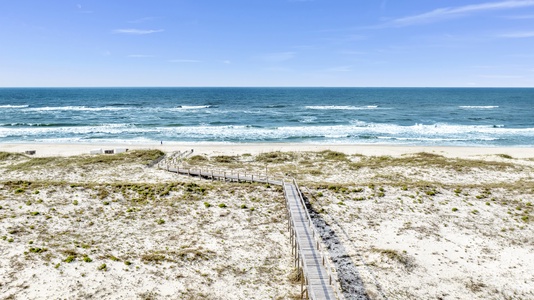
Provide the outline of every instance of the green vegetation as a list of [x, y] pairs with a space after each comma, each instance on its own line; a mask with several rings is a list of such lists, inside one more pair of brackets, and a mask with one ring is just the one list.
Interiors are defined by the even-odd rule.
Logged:
[[208, 158], [204, 157], [206, 156], [200, 155], [195, 155], [191, 157], [187, 160], [190, 162], [201, 162], [208, 161]]
[[24, 155], [19, 153], [5, 152], [0, 151], [0, 161], [12, 160], [24, 158], [27, 157]]
[[8, 170], [13, 171], [26, 171], [36, 169], [54, 167], [54, 168], [71, 167], [78, 167], [85, 168], [97, 165], [103, 165], [112, 166], [127, 162], [130, 163], [134, 163], [147, 164], [165, 154], [159, 150], [134, 150], [128, 152], [111, 155], [84, 155], [69, 157], [34, 157], [22, 162], [8, 166]]
[[347, 161], [347, 155], [343, 153], [329, 150], [325, 150], [318, 153], [326, 160], [343, 161]]
[[236, 162], [238, 158], [235, 156], [230, 156], [222, 155], [220, 156], [216, 156], [212, 157], [212, 160], [217, 163], [224, 163], [229, 164], [227, 163], [232, 163]]
[[255, 160], [258, 162], [265, 163], [283, 163], [291, 161], [294, 161], [296, 158], [296, 154], [292, 152], [285, 152], [275, 151], [277, 152], [273, 152], [261, 153], [257, 155]]
[[506, 162], [500, 162], [477, 160], [454, 158], [456, 159], [447, 158], [443, 156], [430, 153], [423, 152], [409, 155], [398, 158], [394, 158], [389, 156], [379, 156], [363, 157], [357, 162], [350, 163], [351, 169], [359, 169], [365, 167], [372, 169], [401, 166], [405, 167], [407, 166], [426, 167], [431, 166], [446, 169], [450, 169], [458, 171], [464, 171], [473, 169], [504, 170], [517, 168], [514, 164]]

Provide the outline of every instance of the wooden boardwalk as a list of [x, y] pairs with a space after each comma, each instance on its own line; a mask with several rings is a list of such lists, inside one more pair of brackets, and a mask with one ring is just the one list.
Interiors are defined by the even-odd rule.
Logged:
[[297, 268], [301, 265], [304, 281], [307, 289], [301, 288], [301, 296], [306, 296], [311, 299], [337, 299], [332, 288], [332, 278], [325, 268], [326, 264], [326, 258], [319, 252], [320, 248], [317, 234], [313, 227], [312, 223], [299, 190], [295, 183], [283, 183], [284, 193], [290, 218], [289, 219], [292, 225], [290, 227], [292, 244], [294, 245], [296, 257], [298, 263]]
[[342, 299], [339, 292], [333, 284], [332, 273], [333, 269], [330, 265], [326, 256], [326, 252], [322, 247], [320, 237], [315, 228], [306, 207], [301, 193], [296, 182], [286, 182], [263, 176], [248, 174], [242, 174], [233, 172], [193, 169], [174, 167], [165, 164], [158, 166], [171, 172], [213, 180], [237, 182], [256, 182], [282, 186], [284, 191], [288, 213], [290, 235], [292, 247], [292, 253], [295, 259], [295, 267], [298, 269], [299, 275], [302, 271], [301, 286], [301, 298], [306, 299], [323, 299], [327, 300]]

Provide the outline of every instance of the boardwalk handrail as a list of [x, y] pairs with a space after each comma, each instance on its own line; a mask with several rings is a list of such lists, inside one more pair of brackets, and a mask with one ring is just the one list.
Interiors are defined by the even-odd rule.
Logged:
[[[231, 169], [228, 176], [227, 173], [229, 172], [220, 170], [216, 171], [210, 170], [203, 172], [202, 169], [181, 168], [177, 165], [173, 168], [169, 166], [169, 163], [165, 162], [165, 168], [158, 162], [158, 168], [173, 172], [180, 174], [185, 174], [191, 176], [197, 176], [203, 178], [220, 179], [232, 181], [243, 182], [243, 181], [264, 183], [278, 185], [282, 185], [288, 214], [289, 223], [291, 234], [291, 243], [295, 242], [298, 252], [294, 253], [298, 271], [300, 268], [301, 264], [305, 281], [301, 281], [301, 298], [304, 294], [308, 295], [309, 286], [306, 290], [302, 289], [304, 284], [308, 285], [310, 282], [309, 277], [309, 273], [303, 259], [303, 250], [301, 246], [294, 237], [296, 232], [291, 210], [289, 207], [289, 198], [286, 192], [284, 180], [269, 180], [268, 174], [263, 175], [256, 175], [245, 172], [244, 176], [239, 176], [242, 174], [238, 172], [234, 173]], [[331, 264], [320, 235], [315, 226], [309, 213], [301, 191], [295, 179], [291, 178], [298, 195], [298, 200], [305, 213], [306, 221], [310, 230], [311, 228], [315, 248], [318, 252], [320, 256], [322, 264], [325, 269], [328, 276], [329, 285], [333, 288], [334, 294], [338, 299], [344, 299], [339, 289], [334, 276], [335, 269]], [[177, 152], [180, 157], [189, 151], [183, 153]], [[194, 151], [190, 151], [189, 155]]]
[[[299, 186], [296, 180], [292, 178], [293, 185], [294, 185], [298, 194], [298, 199], [303, 208], [306, 215], [306, 219], [308, 223], [308, 228], [312, 229], [312, 236], [314, 240], [314, 244], [319, 253], [321, 257], [321, 261], [328, 275], [329, 282], [330, 286], [334, 289], [335, 296], [339, 299], [344, 299], [338, 285], [337, 277], [337, 273], [331, 263], [329, 258], [328, 251], [324, 249], [324, 244], [319, 233], [316, 228], [310, 215], [308, 211], [307, 206]], [[298, 245], [300, 252], [302, 252], [302, 249], [300, 249], [300, 245]], [[293, 218], [290, 218], [291, 222], [293, 221]], [[287, 203], [287, 194], [286, 196], [286, 201]], [[288, 212], [291, 214], [291, 211]], [[303, 267], [305, 266], [303, 263]], [[285, 195], [285, 188], [284, 193]]]
[[300, 188], [298, 184], [294, 178], [292, 180], [296, 188], [301, 204], [305, 209], [304, 209], [309, 225], [308, 227], [312, 230], [317, 250], [319, 250], [319, 254], [321, 255], [321, 259], [323, 264], [324, 265], [329, 277], [329, 283], [333, 288], [338, 299], [343, 299], [341, 291], [339, 289], [337, 284], [334, 284], [336, 276], [332, 273], [337, 273], [335, 269], [332, 265], [327, 254], [327, 250], [325, 250], [323, 240], [322, 242], [321, 236], [314, 225], [313, 221], [310, 215], [305, 202]]

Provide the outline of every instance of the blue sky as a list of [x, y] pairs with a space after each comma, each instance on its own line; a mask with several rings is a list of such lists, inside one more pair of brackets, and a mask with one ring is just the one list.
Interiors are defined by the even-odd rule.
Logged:
[[0, 0], [0, 87], [34, 86], [314, 86], [479, 87], [534, 87], [534, 0], [497, 1], [413, 0], [400, 1], [374, 0], [140, 0], [84, 1]]

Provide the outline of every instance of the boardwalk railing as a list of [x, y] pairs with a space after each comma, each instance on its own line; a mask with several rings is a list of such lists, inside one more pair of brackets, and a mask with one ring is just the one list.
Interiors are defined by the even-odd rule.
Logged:
[[[158, 168], [179, 174], [198, 177], [210, 180], [215, 180], [235, 182], [253, 182], [279, 185], [283, 187], [288, 215], [288, 226], [294, 259], [294, 263], [301, 281], [301, 287], [300, 298], [305, 299], [344, 299], [340, 291], [335, 269], [332, 265], [320, 235], [314, 225], [301, 192], [295, 179], [287, 183], [282, 180], [271, 178], [266, 174], [254, 174], [220, 170], [205, 170], [198, 168], [181, 168], [177, 163], [183, 155], [179, 153], [172, 158], [158, 163]], [[287, 190], [291, 191], [290, 195]]]
[[[332, 288], [335, 295], [337, 299], [344, 299], [341, 291], [339, 287], [339, 283], [335, 280], [339, 277], [337, 275], [336, 268], [332, 264], [329, 259], [328, 250], [326, 249], [321, 237], [315, 226], [307, 208], [307, 205], [304, 199], [303, 195], [299, 186], [295, 179], [292, 179], [292, 182], [296, 189], [298, 195], [298, 199], [301, 205], [304, 209], [305, 214], [308, 225], [312, 232], [312, 237], [314, 246], [317, 251], [319, 255], [320, 262], [325, 269], [326, 273], [328, 277], [328, 283]], [[309, 274], [313, 273], [309, 271], [307, 272], [303, 272], [303, 274]], [[295, 218], [290, 218], [291, 223]], [[291, 215], [291, 210], [288, 209], [288, 210]], [[302, 263], [303, 267], [305, 266], [305, 263]], [[312, 299], [322, 299], [320, 298], [314, 298]], [[288, 198], [286, 195], [286, 201]], [[304, 251], [301, 249], [301, 253]], [[310, 280], [305, 280], [308, 282]]]

